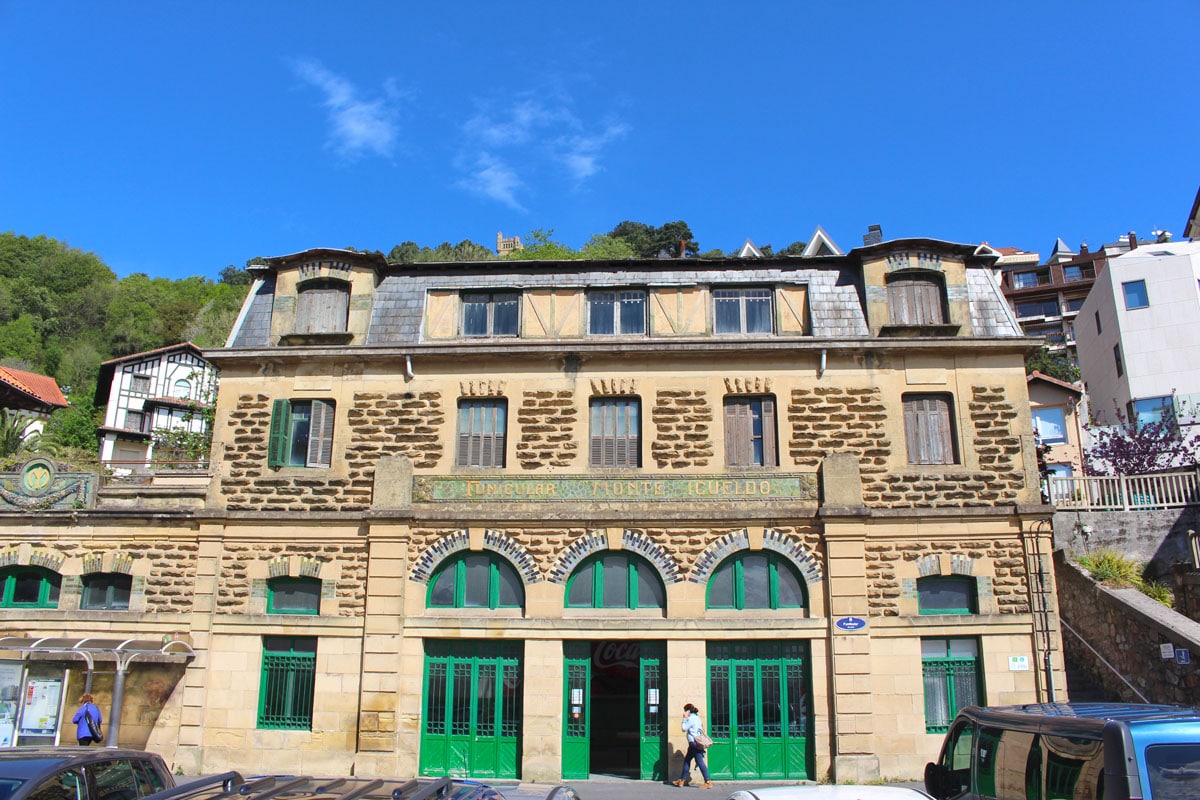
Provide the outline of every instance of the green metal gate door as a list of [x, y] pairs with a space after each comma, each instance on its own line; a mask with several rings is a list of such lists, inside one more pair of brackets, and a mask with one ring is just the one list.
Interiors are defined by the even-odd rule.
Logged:
[[715, 742], [708, 752], [708, 764], [712, 777], [726, 779], [811, 779], [812, 772], [807, 744], [810, 733], [809, 692], [810, 676], [806, 668], [807, 644], [802, 642], [743, 642], [739, 643], [715, 643], [708, 646], [709, 690], [708, 732]]
[[[591, 717], [592, 642], [565, 642], [564, 646], [565, 668], [564, 693], [563, 780], [586, 780], [590, 777]], [[669, 754], [665, 725], [667, 716], [663, 703], [666, 698], [665, 673], [665, 645], [659, 641], [639, 645], [639, 679], [638, 692], [640, 734], [638, 748], [640, 778], [644, 780], [666, 780]]]
[[663, 703], [666, 698], [665, 673], [665, 645], [657, 643], [641, 643], [639, 662], [639, 697], [641, 702], [640, 775], [641, 780], [665, 781], [667, 777], [669, 754], [665, 726], [667, 715]]
[[590, 709], [591, 642], [564, 642], [565, 668], [564, 699], [563, 780], [587, 780], [590, 775], [590, 744], [588, 720]]
[[520, 728], [522, 720], [522, 654], [520, 645], [470, 641], [451, 642], [431, 640], [426, 643], [423, 722], [419, 768], [422, 775], [492, 778], [519, 778]]

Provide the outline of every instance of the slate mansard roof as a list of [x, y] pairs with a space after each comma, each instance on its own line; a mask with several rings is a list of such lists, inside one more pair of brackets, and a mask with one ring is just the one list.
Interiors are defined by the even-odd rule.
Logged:
[[[991, 268], [995, 255], [974, 246], [923, 239], [905, 239], [862, 247], [843, 255], [774, 257], [750, 259], [633, 259], [617, 261], [504, 261], [402, 264], [388, 264], [382, 255], [320, 248], [270, 259], [255, 270], [256, 280], [226, 345], [233, 348], [270, 347], [271, 317], [275, 302], [277, 272], [316, 259], [334, 259], [374, 270], [377, 276], [365, 345], [380, 347], [412, 347], [422, 344], [422, 319], [429, 290], [512, 291], [543, 289], [696, 286], [807, 286], [811, 333], [806, 339], [843, 339], [870, 338], [862, 264], [867, 260], [899, 250], [927, 250], [961, 258], [967, 263], [967, 298], [971, 311], [971, 334], [976, 337], [1024, 337], [1023, 333], [1003, 295]], [[962, 288], [950, 287], [951, 297]]]

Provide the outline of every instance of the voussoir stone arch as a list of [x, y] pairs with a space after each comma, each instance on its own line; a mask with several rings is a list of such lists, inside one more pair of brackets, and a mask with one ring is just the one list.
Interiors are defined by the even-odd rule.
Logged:
[[633, 529], [624, 529], [622, 537], [622, 546], [623, 550], [639, 555], [655, 567], [665, 583], [678, 583], [683, 581], [683, 576], [677, 564], [664, 547], [647, 536], [644, 531]]
[[[536, 562], [524, 546], [502, 531], [487, 529], [484, 533], [483, 550], [497, 553], [513, 565], [526, 585], [541, 580]], [[438, 540], [425, 551], [416, 562], [410, 574], [410, 578], [421, 583], [428, 583], [439, 564], [455, 554], [470, 549], [470, 537], [468, 529], [461, 529]]]
[[[824, 576], [819, 558], [800, 539], [775, 529], [767, 528], [764, 533], [762, 549], [772, 551], [784, 557], [794, 565], [809, 586], [823, 581]], [[698, 583], [706, 583], [717, 566], [729, 556], [749, 549], [749, 532], [743, 529], [728, 533], [710, 544], [698, 559], [689, 580]]]
[[574, 541], [564, 550], [551, 570], [549, 580], [553, 583], [564, 585], [569, 577], [578, 565], [589, 556], [597, 552], [608, 549], [608, 540], [606, 534], [602, 531], [589, 530], [585, 534]]

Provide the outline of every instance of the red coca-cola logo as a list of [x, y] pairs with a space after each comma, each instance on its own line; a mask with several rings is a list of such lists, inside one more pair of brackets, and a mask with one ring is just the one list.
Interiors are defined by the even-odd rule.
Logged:
[[618, 668], [623, 669], [636, 669], [640, 662], [640, 644], [632, 642], [604, 642], [594, 649], [593, 661], [596, 667], [601, 670]]

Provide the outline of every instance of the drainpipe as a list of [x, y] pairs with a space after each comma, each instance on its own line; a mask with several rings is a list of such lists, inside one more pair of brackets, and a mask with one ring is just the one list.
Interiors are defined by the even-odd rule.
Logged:
[[118, 747], [118, 739], [125, 685], [128, 661], [121, 658], [121, 654], [117, 654], [118, 661], [115, 676], [113, 694], [108, 723], [108, 730], [105, 739], [105, 747]]
[[823, 348], [821, 349], [820, 358], [818, 372], [818, 378], [821, 378], [826, 370], [827, 362], [827, 349]]

